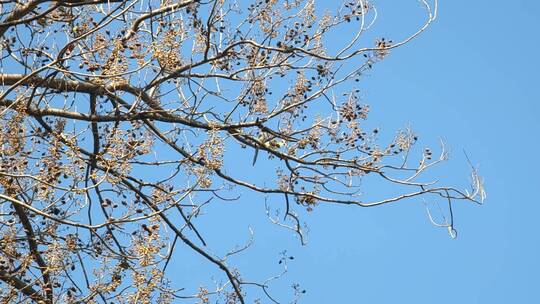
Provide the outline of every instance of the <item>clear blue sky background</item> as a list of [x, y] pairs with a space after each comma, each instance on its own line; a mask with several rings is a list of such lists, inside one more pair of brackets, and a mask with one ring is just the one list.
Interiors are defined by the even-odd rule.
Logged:
[[[540, 209], [537, 192], [540, 188], [539, 165], [540, 98], [538, 72], [540, 68], [538, 32], [540, 28], [540, 2], [531, 0], [511, 1], [488, 1], [442, 0], [440, 4], [439, 18], [427, 32], [408, 45], [395, 51], [362, 79], [364, 99], [373, 109], [368, 122], [393, 135], [393, 131], [410, 122], [424, 143], [436, 143], [442, 136], [452, 150], [451, 159], [443, 168], [443, 178], [462, 187], [466, 186], [469, 171], [462, 150], [466, 151], [485, 179], [488, 198], [484, 207], [462, 202], [456, 204], [455, 213], [459, 238], [453, 241], [445, 230], [434, 227], [428, 221], [423, 205], [418, 201], [369, 209], [346, 206], [320, 206], [305, 219], [310, 227], [309, 244], [305, 247], [300, 246], [294, 236], [271, 225], [254, 224], [255, 242], [251, 250], [232, 262], [244, 271], [246, 278], [261, 278], [277, 269], [278, 250], [285, 249], [297, 258], [289, 264], [289, 275], [272, 289], [280, 299], [286, 299], [290, 282], [298, 282], [307, 290], [302, 303], [540, 303], [540, 240], [538, 224]], [[399, 1], [380, 0], [375, 3], [381, 12], [377, 25], [373, 30], [382, 36], [397, 39], [409, 33], [423, 18], [418, 2], [413, 0]], [[208, 214], [227, 224], [228, 232], [218, 237], [225, 243], [233, 244], [247, 238], [247, 222], [265, 223], [262, 200], [245, 193], [242, 202], [223, 207], [223, 213]], [[203, 275], [200, 264], [194, 263], [176, 268], [189, 276]], [[251, 221], [232, 220], [224, 214], [233, 214], [237, 217], [250, 217]]]
[[[534, 174], [539, 171], [540, 92], [538, 72], [540, 68], [538, 32], [540, 28], [540, 1], [440, 1], [439, 18], [427, 33], [407, 46], [398, 50], [377, 66], [363, 84], [367, 91], [366, 100], [372, 107], [371, 123], [377, 121], [387, 132], [410, 121], [423, 140], [432, 140], [443, 136], [453, 151], [451, 160], [445, 167], [450, 179], [458, 181], [467, 173], [462, 148], [466, 150], [485, 178], [488, 195], [487, 204], [481, 207], [463, 204], [456, 208], [456, 223], [460, 237], [453, 241], [441, 230], [431, 227], [424, 216], [421, 204], [396, 206], [368, 210], [351, 208], [320, 210], [312, 217], [310, 243], [292, 271], [306, 276], [306, 303], [540, 303], [540, 240], [538, 224], [540, 179]], [[376, 1], [381, 15], [376, 30], [391, 37], [400, 34], [400, 25], [394, 20], [401, 20], [420, 11], [413, 1]]]
[[[358, 83], [365, 102], [371, 105], [369, 124], [390, 135], [409, 122], [420, 137], [420, 145], [434, 146], [443, 137], [451, 149], [451, 159], [437, 172], [447, 183], [466, 188], [469, 171], [463, 152], [464, 148], [485, 179], [488, 197], [483, 207], [464, 202], [455, 203], [455, 224], [460, 236], [453, 241], [445, 230], [431, 226], [420, 200], [373, 208], [320, 205], [304, 218], [310, 229], [307, 246], [301, 246], [294, 234], [269, 223], [264, 212], [264, 199], [240, 188], [242, 197], [238, 202], [213, 204], [203, 221], [214, 225], [198, 227], [217, 254], [222, 255], [235, 245], [245, 242], [249, 237], [248, 226], [255, 232], [253, 247], [228, 262], [238, 267], [246, 280], [262, 280], [282, 269], [278, 262], [280, 251], [285, 250], [296, 258], [288, 263], [289, 271], [286, 277], [271, 285], [271, 293], [286, 304], [291, 297], [291, 284], [297, 281], [306, 292], [301, 303], [367, 303], [371, 304], [404, 303], [473, 304], [540, 303], [540, 230], [537, 225], [540, 207], [537, 193], [540, 189], [540, 180], [536, 175], [540, 170], [540, 118], [540, 60], [539, 56], [540, 0], [491, 1], [441, 0], [437, 20], [429, 30], [409, 44], [394, 51]], [[380, 18], [370, 35], [398, 40], [415, 30], [425, 16], [417, 0], [376, 0]], [[208, 280], [208, 273], [215, 273], [217, 269], [184, 248], [177, 249], [175, 260], [167, 270], [173, 281], [182, 287]], [[283, 206], [282, 197], [269, 197], [271, 206]], [[374, 187], [363, 191], [374, 193], [383, 192], [387, 189]], [[334, 0], [317, 0], [317, 3], [333, 6]], [[258, 162], [257, 168], [274, 172], [273, 168], [261, 168]]]

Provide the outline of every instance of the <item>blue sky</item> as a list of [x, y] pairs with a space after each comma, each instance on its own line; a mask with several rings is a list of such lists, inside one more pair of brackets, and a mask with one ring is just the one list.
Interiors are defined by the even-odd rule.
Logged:
[[[467, 173], [465, 159], [461, 150], [465, 149], [486, 180], [488, 199], [483, 207], [460, 203], [456, 210], [456, 223], [460, 237], [453, 241], [443, 231], [430, 226], [422, 212], [420, 204], [395, 206], [369, 210], [351, 208], [318, 210], [312, 223], [311, 243], [306, 250], [307, 260], [298, 260], [311, 284], [305, 303], [510, 303], [532, 303], [540, 301], [540, 291], [536, 288], [540, 278], [540, 240], [536, 217], [540, 212], [537, 193], [540, 181], [533, 173], [540, 169], [536, 154], [540, 147], [537, 134], [540, 130], [538, 76], [539, 67], [537, 31], [540, 27], [540, 3], [533, 1], [441, 1], [438, 20], [429, 31], [409, 45], [396, 51], [376, 67], [363, 83], [367, 91], [366, 100], [372, 107], [371, 124], [375, 121], [388, 131], [409, 121], [424, 141], [429, 141], [443, 137], [452, 151], [450, 162], [444, 166], [450, 180], [460, 181]], [[399, 29], [392, 20], [400, 20], [416, 1], [377, 1], [381, 16], [376, 30], [394, 35]]]
[[[374, 208], [320, 204], [314, 211], [302, 216], [309, 226], [308, 245], [302, 247], [293, 233], [270, 224], [265, 214], [264, 197], [239, 188], [240, 200], [233, 202], [214, 201], [202, 217], [205, 221], [198, 228], [217, 255], [223, 255], [231, 248], [248, 240], [250, 227], [254, 233], [254, 243], [247, 251], [230, 259], [229, 266], [238, 267], [246, 280], [260, 281], [282, 270], [283, 264], [277, 264], [283, 250], [295, 260], [288, 260], [288, 274], [270, 286], [270, 292], [285, 304], [292, 297], [291, 283], [298, 283], [304, 291], [301, 303], [440, 303], [540, 303], [540, 241], [537, 217], [540, 212], [536, 191], [540, 188], [540, 180], [532, 172], [540, 172], [538, 133], [540, 129], [540, 96], [537, 73], [540, 69], [538, 30], [540, 26], [540, 1], [443, 0], [439, 4], [439, 18], [427, 31], [410, 43], [393, 51], [358, 83], [364, 102], [372, 106], [367, 125], [381, 129], [381, 136], [391, 136], [409, 123], [420, 138], [419, 147], [435, 147], [442, 137], [451, 151], [451, 159], [433, 173], [444, 182], [462, 189], [468, 186], [469, 170], [464, 150], [484, 178], [488, 196], [484, 206], [458, 201], [454, 206], [457, 239], [451, 239], [446, 230], [431, 226], [422, 202], [413, 200]], [[367, 38], [384, 37], [397, 41], [414, 31], [425, 17], [417, 0], [378, 0], [379, 19]], [[166, 271], [177, 286], [197, 288], [200, 282], [209, 282], [209, 273], [216, 274], [216, 268], [182, 246], [177, 246], [174, 261]], [[232, 159], [239, 172], [244, 169], [252, 170], [252, 155], [239, 154]], [[256, 173], [264, 179], [266, 169], [273, 177], [275, 169], [266, 165], [260, 155]], [[385, 194], [385, 185], [370, 185], [362, 190], [369, 194]], [[266, 198], [272, 208], [284, 206], [282, 196]], [[334, 0], [316, 0], [323, 6], [335, 6]]]
[[[446, 231], [432, 226], [420, 201], [373, 208], [357, 208], [349, 206], [319, 206], [305, 219], [310, 227], [309, 244], [303, 248], [290, 233], [268, 226], [254, 224], [255, 242], [249, 252], [233, 261], [248, 276], [257, 277], [277, 269], [277, 253], [283, 248], [296, 257], [289, 264], [289, 275], [271, 289], [285, 300], [288, 283], [299, 282], [306, 291], [302, 303], [534, 303], [540, 301], [540, 291], [536, 288], [540, 278], [540, 241], [537, 219], [540, 209], [536, 192], [540, 186], [540, 180], [532, 173], [540, 170], [537, 154], [540, 149], [537, 134], [540, 130], [540, 111], [537, 73], [540, 69], [538, 31], [540, 23], [540, 1], [474, 1], [454, 0], [440, 2], [438, 19], [428, 31], [410, 44], [396, 50], [360, 81], [365, 102], [370, 104], [372, 111], [368, 122], [390, 134], [409, 123], [421, 138], [420, 145], [433, 145], [442, 137], [451, 149], [451, 158], [437, 173], [441, 178], [462, 188], [467, 186], [468, 170], [464, 149], [485, 179], [488, 196], [484, 207], [462, 202], [455, 205], [455, 218], [460, 237], [451, 240]], [[422, 19], [421, 10], [417, 1], [381, 1], [376, 2], [380, 14], [378, 22], [373, 31], [389, 39], [403, 37]], [[255, 222], [264, 222], [262, 203], [244, 202], [251, 199], [246, 192], [241, 203], [231, 204], [225, 212], [251, 218]], [[247, 222], [223, 219], [240, 241], [247, 238]], [[199, 264], [182, 267], [191, 270], [192, 276], [200, 272]], [[234, 243], [233, 233], [218, 237]], [[218, 220], [224, 213], [211, 214]], [[384, 191], [373, 187], [370, 191]]]

